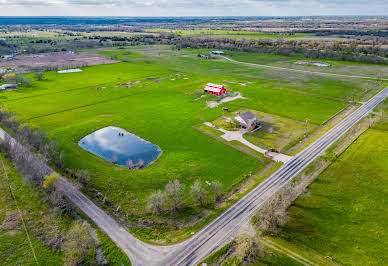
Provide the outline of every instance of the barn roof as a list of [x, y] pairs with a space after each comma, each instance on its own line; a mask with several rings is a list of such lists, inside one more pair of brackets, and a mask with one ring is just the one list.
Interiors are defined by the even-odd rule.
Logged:
[[205, 88], [205, 90], [214, 92], [218, 92], [217, 93], [221, 91], [224, 87], [223, 85], [214, 84], [212, 83], [208, 83]]

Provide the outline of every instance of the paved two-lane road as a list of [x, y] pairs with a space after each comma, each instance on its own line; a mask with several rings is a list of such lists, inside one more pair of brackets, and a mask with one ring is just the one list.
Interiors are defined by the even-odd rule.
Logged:
[[[382, 101], [388, 96], [388, 88], [385, 88], [363, 105], [285, 164], [274, 173], [199, 232], [187, 240], [179, 244], [168, 246], [158, 246], [147, 244], [137, 239], [85, 196], [69, 181], [62, 177], [56, 186], [101, 229], [127, 254], [133, 265], [196, 265], [214, 251], [229, 242], [241, 228], [246, 225], [263, 204], [267, 200], [299, 173], [330, 146], [376, 107]], [[0, 138], [4, 138], [7, 133], [0, 129]], [[21, 145], [13, 139], [13, 145]], [[24, 152], [30, 152], [26, 147]]]

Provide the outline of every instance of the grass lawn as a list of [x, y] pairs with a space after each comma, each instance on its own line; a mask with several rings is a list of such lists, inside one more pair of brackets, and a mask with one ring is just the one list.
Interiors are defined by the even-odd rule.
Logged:
[[314, 254], [320, 254], [322, 258], [328, 256], [341, 264], [366, 265], [385, 265], [388, 259], [384, 248], [388, 242], [386, 231], [388, 218], [386, 210], [388, 206], [386, 201], [387, 193], [386, 188], [388, 184], [388, 134], [385, 130], [371, 129], [366, 132], [354, 143], [327, 169], [321, 175], [309, 188], [307, 194], [301, 196], [289, 210], [289, 221], [281, 232], [281, 238], [275, 240], [314, 260]]
[[[258, 171], [266, 165], [266, 160], [258, 160], [227, 145], [193, 128], [205, 121], [212, 121], [222, 115], [222, 106], [227, 106], [232, 111], [240, 109], [251, 109], [278, 117], [279, 125], [286, 121], [304, 121], [307, 117], [312, 124], [320, 124], [347, 105], [343, 99], [350, 88], [344, 85], [344, 81], [339, 79], [304, 76], [293, 76], [294, 83], [290, 82], [288, 75], [274, 73], [218, 60], [208, 61], [196, 58], [197, 51], [190, 49], [178, 52], [169, 46], [141, 46], [125, 49], [94, 50], [89, 52], [105, 53], [106, 56], [120, 56], [125, 62], [115, 64], [85, 67], [80, 73], [59, 74], [55, 72], [46, 72], [44, 81], [36, 81], [31, 74], [32, 87], [0, 93], [0, 101], [8, 110], [16, 113], [21, 120], [49, 132], [51, 137], [55, 138], [65, 152], [65, 166], [74, 169], [86, 169], [91, 173], [91, 184], [127, 212], [137, 217], [144, 217], [144, 208], [148, 195], [158, 189], [163, 188], [168, 181], [176, 178], [187, 185], [187, 189], [198, 178], [204, 181], [219, 180], [223, 185], [223, 192], [228, 193], [241, 184], [246, 178], [248, 173]], [[159, 146], [163, 152], [162, 156], [150, 166], [141, 170], [130, 171], [125, 168], [116, 166], [80, 148], [77, 143], [80, 139], [94, 131], [107, 126], [115, 126], [123, 128]], [[222, 83], [227, 85], [229, 91], [240, 91], [247, 99], [240, 99], [213, 109], [207, 108], [206, 101], [211, 97], [195, 101], [201, 94], [204, 86], [207, 82]], [[186, 222], [203, 210], [196, 207], [190, 207], [187, 212], [176, 217], [164, 217], [168, 220], [175, 219]], [[223, 82], [226, 81], [249, 82], [246, 86]], [[161, 231], [173, 230], [176, 224], [169, 224], [169, 230], [164, 227]], [[350, 83], [361, 90], [365, 84]], [[327, 97], [334, 91], [338, 91], [334, 99]], [[189, 197], [186, 202], [192, 206]]]

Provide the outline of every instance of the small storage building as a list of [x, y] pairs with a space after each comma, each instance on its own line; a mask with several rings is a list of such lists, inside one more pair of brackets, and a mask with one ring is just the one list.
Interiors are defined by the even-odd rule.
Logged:
[[211, 83], [208, 83], [204, 89], [204, 92], [216, 95], [221, 95], [225, 93], [226, 93], [226, 88], [222, 85], [215, 84]]

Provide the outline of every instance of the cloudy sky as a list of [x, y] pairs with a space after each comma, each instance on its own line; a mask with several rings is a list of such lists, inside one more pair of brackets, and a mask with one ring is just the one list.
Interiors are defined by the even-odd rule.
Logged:
[[0, 0], [0, 16], [287, 16], [304, 15], [308, 16], [313, 15], [388, 15], [387, 0]]

